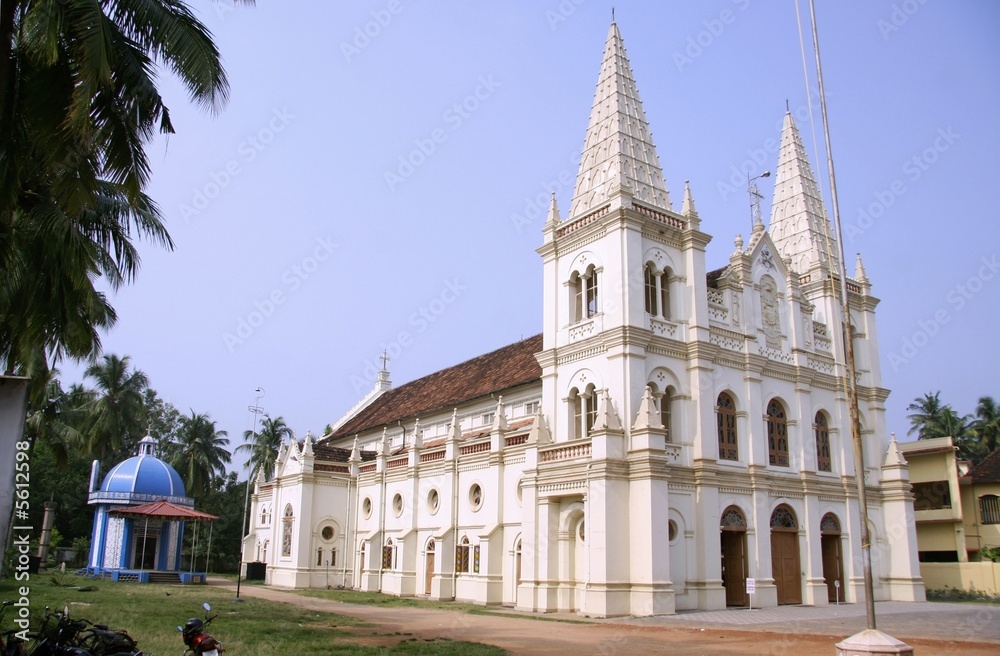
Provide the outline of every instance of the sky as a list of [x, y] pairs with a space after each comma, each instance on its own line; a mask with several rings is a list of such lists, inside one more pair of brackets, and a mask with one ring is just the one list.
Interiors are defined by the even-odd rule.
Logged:
[[[568, 210], [613, 5], [599, 0], [468, 2], [258, 0], [255, 9], [197, 0], [190, 3], [217, 39], [231, 83], [230, 103], [216, 116], [197, 109], [167, 72], [159, 80], [177, 133], [149, 145], [154, 170], [149, 189], [176, 244], [172, 253], [143, 242], [141, 270], [134, 284], [113, 295], [119, 324], [103, 337], [104, 352], [130, 356], [162, 397], [183, 411], [207, 412], [236, 444], [251, 426], [255, 399], [271, 417], [282, 416], [300, 438], [337, 420], [372, 388], [385, 350], [396, 386], [540, 332], [542, 315], [541, 231], [550, 192]], [[998, 186], [1000, 140], [1000, 4], [982, 0], [817, 0], [824, 78], [848, 262], [860, 251], [879, 303], [877, 314], [889, 430], [906, 439], [906, 405], [926, 392], [941, 390], [941, 400], [968, 414], [983, 394], [1000, 399], [1000, 341], [995, 337], [1000, 302], [1000, 225], [988, 194]], [[714, 236], [707, 250], [708, 269], [725, 265], [736, 234], [751, 231], [746, 178], [774, 168], [785, 104], [795, 115], [830, 210], [824, 150], [813, 142], [810, 103], [821, 139], [807, 0], [800, 0], [811, 88], [806, 85], [795, 0], [615, 1], [614, 9], [675, 208], [689, 179], [704, 231]], [[82, 365], [61, 363], [64, 386], [81, 379]], [[772, 188], [764, 181], [763, 215], [769, 217]]]

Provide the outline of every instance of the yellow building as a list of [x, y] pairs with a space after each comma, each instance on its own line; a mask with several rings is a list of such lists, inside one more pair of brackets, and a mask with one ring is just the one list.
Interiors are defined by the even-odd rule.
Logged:
[[940, 590], [951, 588], [985, 592], [992, 595], [1000, 595], [1000, 564], [982, 560], [981, 550], [988, 547], [1000, 548], [1000, 449], [995, 450], [973, 468], [967, 460], [959, 459], [951, 436], [899, 444], [899, 450], [907, 460], [914, 504], [918, 550], [921, 572], [928, 590]]

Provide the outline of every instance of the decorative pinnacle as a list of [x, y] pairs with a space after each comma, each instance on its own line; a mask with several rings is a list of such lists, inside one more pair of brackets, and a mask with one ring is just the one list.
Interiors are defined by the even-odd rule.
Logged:
[[685, 179], [685, 189], [681, 213], [685, 216], [692, 218], [697, 218], [698, 214], [694, 203], [689, 181]]
[[860, 252], [857, 253], [855, 278], [858, 282], [865, 283], [869, 283], [870, 281], [867, 276], [862, 260]]
[[550, 224], [558, 224], [561, 220], [555, 193], [553, 192], [551, 196], [550, 208], [549, 209], [547, 221]]

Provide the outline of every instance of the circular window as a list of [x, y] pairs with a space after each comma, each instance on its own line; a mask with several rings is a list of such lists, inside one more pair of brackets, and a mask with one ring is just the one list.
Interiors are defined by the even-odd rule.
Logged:
[[402, 514], [404, 506], [403, 498], [401, 494], [397, 493], [393, 498], [393, 509], [396, 516], [398, 517]]
[[477, 510], [482, 506], [483, 496], [483, 490], [479, 484], [475, 484], [471, 486], [469, 493], [469, 502], [473, 509]]
[[335, 534], [335, 529], [331, 526], [328, 525], [323, 527], [321, 531], [321, 535], [324, 541], [333, 541]]
[[668, 538], [671, 542], [675, 540], [677, 536], [677, 525], [674, 520], [670, 520], [668, 524]]
[[429, 512], [433, 515], [438, 511], [440, 504], [440, 497], [438, 492], [436, 489], [432, 489], [428, 494], [427, 499], [427, 504]]
[[366, 518], [370, 518], [372, 511], [372, 502], [370, 497], [366, 497], [362, 504], [362, 511], [365, 517]]

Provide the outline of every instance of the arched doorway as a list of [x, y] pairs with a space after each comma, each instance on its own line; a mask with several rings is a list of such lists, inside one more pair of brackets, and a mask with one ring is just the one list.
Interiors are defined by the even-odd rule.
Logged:
[[722, 578], [724, 587], [726, 591], [726, 606], [743, 606], [747, 605], [746, 580], [748, 576], [748, 561], [746, 531], [747, 527], [746, 519], [742, 511], [735, 506], [730, 506], [724, 512], [721, 519], [721, 546]]
[[770, 520], [771, 536], [772, 573], [777, 589], [777, 604], [802, 604], [801, 577], [798, 543], [798, 527], [795, 515], [791, 508], [786, 505], [780, 505], [773, 512]]
[[432, 580], [435, 567], [435, 541], [432, 537], [427, 543], [425, 561], [425, 590], [424, 594], [431, 595]]
[[838, 518], [832, 513], [827, 513], [822, 517], [820, 529], [821, 535], [821, 545], [823, 572], [824, 580], [828, 589], [828, 601], [833, 602], [844, 601], [844, 582], [841, 543], [841, 528]]

